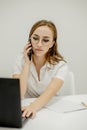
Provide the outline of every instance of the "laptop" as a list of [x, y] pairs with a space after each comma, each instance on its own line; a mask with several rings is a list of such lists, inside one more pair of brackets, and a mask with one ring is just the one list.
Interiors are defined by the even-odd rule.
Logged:
[[25, 119], [22, 119], [21, 105], [20, 90], [20, 83], [19, 79], [9, 78], [0, 78], [0, 127], [8, 127], [21, 128], [23, 125], [23, 120]]

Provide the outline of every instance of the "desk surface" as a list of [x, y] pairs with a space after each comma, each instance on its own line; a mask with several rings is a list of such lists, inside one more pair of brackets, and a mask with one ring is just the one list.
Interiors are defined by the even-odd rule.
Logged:
[[[44, 108], [42, 109], [38, 112], [37, 113], [37, 114], [34, 120], [30, 119], [28, 120], [21, 130], [87, 130], [87, 109], [85, 110], [72, 112], [66, 113], [58, 113], [54, 111], [47, 109], [48, 108]], [[87, 95], [76, 95], [72, 96], [67, 96], [63, 98], [67, 98], [67, 99], [79, 102], [83, 101], [87, 101]], [[18, 130], [20, 129], [10, 128], [4, 128], [0, 127], [0, 130]], [[23, 99], [23, 104], [26, 104], [31, 101], [35, 99], [25, 99], [24, 101]], [[57, 97], [60, 98], [62, 97]]]

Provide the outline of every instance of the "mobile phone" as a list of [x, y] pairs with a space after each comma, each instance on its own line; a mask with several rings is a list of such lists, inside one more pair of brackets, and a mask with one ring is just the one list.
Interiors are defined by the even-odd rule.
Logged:
[[[32, 52], [32, 49], [30, 50], [29, 51], [27, 54], [29, 58], [30, 61], [31, 59], [33, 50]], [[31, 44], [31, 40], [29, 38], [28, 42], [29, 40], [29, 44]]]

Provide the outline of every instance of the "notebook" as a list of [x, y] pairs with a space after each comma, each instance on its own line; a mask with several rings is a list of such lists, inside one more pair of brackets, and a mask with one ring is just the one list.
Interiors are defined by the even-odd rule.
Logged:
[[7, 78], [0, 78], [0, 127], [8, 127], [21, 128], [23, 125], [23, 120], [25, 119], [22, 119], [21, 105], [20, 90], [20, 84], [19, 79]]

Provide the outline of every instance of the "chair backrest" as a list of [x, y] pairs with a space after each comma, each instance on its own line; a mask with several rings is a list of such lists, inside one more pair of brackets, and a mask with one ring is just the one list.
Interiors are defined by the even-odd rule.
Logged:
[[75, 80], [73, 72], [70, 71], [67, 75], [63, 85], [58, 94], [58, 95], [62, 96], [67, 95], [74, 95], [75, 93]]

